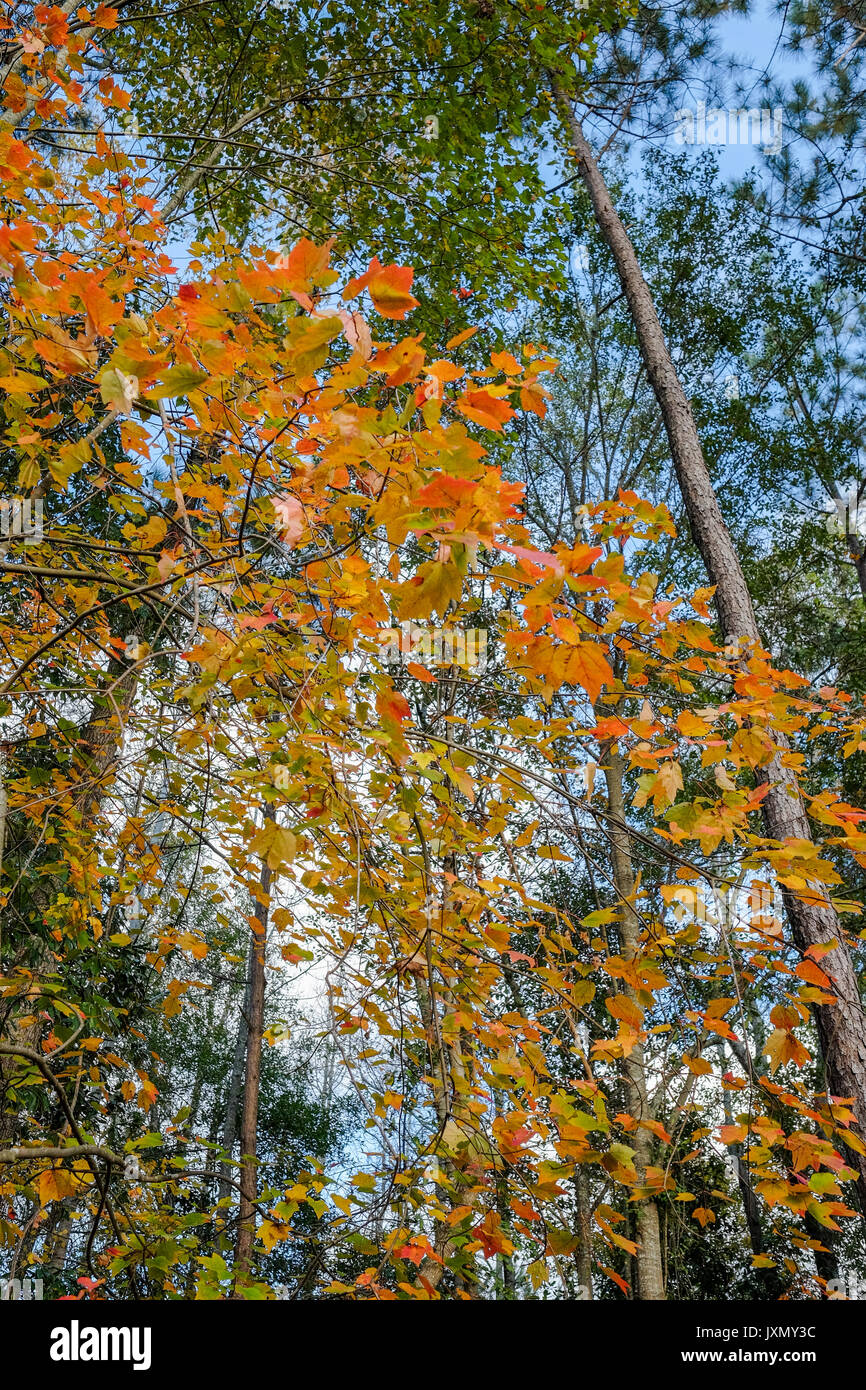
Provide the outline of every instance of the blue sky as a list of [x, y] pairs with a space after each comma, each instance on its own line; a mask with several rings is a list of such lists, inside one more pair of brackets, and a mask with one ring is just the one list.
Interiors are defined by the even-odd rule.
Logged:
[[[759, 0], [749, 17], [731, 16], [718, 21], [718, 34], [725, 53], [737, 62], [732, 76], [743, 88], [733, 105], [750, 106], [760, 102], [763, 74], [769, 66], [775, 79], [786, 81], [809, 71], [809, 62], [802, 55], [787, 53], [779, 42], [782, 22], [770, 0]], [[762, 163], [760, 153], [746, 145], [730, 144], [716, 147], [721, 171], [726, 178], [740, 178], [751, 168]]]

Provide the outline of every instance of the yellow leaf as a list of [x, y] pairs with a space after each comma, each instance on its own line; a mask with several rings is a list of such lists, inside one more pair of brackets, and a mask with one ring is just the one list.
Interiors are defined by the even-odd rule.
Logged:
[[31, 394], [48, 389], [48, 383], [45, 379], [26, 372], [19, 372], [13, 375], [0, 378], [0, 389], [10, 393]]
[[682, 790], [683, 786], [682, 772], [678, 763], [674, 761], [669, 761], [660, 765], [653, 787], [653, 801], [656, 810], [671, 804], [675, 801], [678, 791]]
[[205, 942], [191, 933], [184, 933], [178, 936], [177, 943], [182, 949], [190, 951], [193, 956], [197, 961], [206, 958], [208, 948]]
[[682, 1060], [691, 1072], [696, 1075], [708, 1074], [712, 1072], [712, 1065], [705, 1059], [684, 1054]]
[[401, 620], [427, 618], [434, 610], [444, 616], [450, 602], [460, 600], [463, 584], [463, 577], [457, 565], [449, 562], [431, 561], [420, 565], [414, 577], [401, 587], [398, 615]]
[[280, 1241], [286, 1239], [289, 1233], [289, 1229], [287, 1225], [274, 1222], [266, 1218], [258, 1228], [258, 1235], [268, 1252]]
[[448, 777], [453, 782], [469, 801], [474, 802], [476, 795], [476, 785], [471, 776], [464, 769], [457, 767], [447, 760], [443, 758], [442, 765]]
[[295, 835], [284, 827], [280, 827], [271, 821], [266, 824], [254, 838], [250, 847], [253, 853], [265, 859], [269, 868], [275, 871], [280, 869], [283, 865], [293, 863], [297, 847]]
[[637, 1003], [626, 994], [618, 994], [606, 1000], [606, 1007], [613, 1017], [635, 1028], [640, 1029], [643, 1023], [643, 1012]]
[[39, 1179], [39, 1198], [41, 1206], [46, 1206], [49, 1202], [63, 1199], [73, 1194], [76, 1189], [76, 1182], [72, 1173], [60, 1168], [52, 1168], [41, 1173]]
[[810, 1060], [810, 1053], [799, 1041], [791, 1031], [776, 1028], [769, 1036], [763, 1050], [770, 1058], [770, 1069], [773, 1074], [781, 1064], [792, 1062], [799, 1068]]
[[709, 725], [691, 711], [684, 711], [679, 714], [676, 722], [681, 733], [685, 736], [699, 738], [705, 735], [709, 730]]

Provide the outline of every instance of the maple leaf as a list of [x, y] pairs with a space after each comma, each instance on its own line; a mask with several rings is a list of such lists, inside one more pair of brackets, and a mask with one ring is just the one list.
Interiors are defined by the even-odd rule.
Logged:
[[628, 1295], [630, 1287], [626, 1280], [618, 1273], [610, 1267], [600, 1266], [602, 1272], [616, 1284], [624, 1294]]
[[639, 779], [640, 789], [635, 797], [635, 804], [641, 806], [651, 797], [656, 811], [673, 804], [679, 791], [683, 788], [682, 772], [679, 763], [669, 760], [661, 763], [657, 775]]
[[13, 394], [35, 394], [48, 389], [49, 383], [45, 378], [23, 371], [18, 371], [12, 375], [0, 377], [0, 389]]
[[333, 245], [333, 239], [319, 246], [306, 238], [301, 238], [290, 251], [284, 263], [294, 289], [305, 291], [320, 279], [328, 269], [330, 262], [330, 252]]
[[605, 1001], [608, 1012], [615, 1018], [625, 1022], [635, 1029], [640, 1029], [643, 1025], [643, 1011], [637, 1003], [628, 995], [621, 994], [610, 997]]
[[155, 1102], [159, 1093], [157, 1087], [147, 1077], [141, 1078], [141, 1085], [138, 1092], [136, 1102], [138, 1107], [146, 1113]]
[[207, 956], [208, 950], [207, 942], [191, 933], [187, 932], [179, 935], [177, 939], [177, 944], [181, 949], [190, 951], [195, 960], [199, 960], [203, 959]]
[[271, 1219], [265, 1219], [258, 1228], [257, 1233], [265, 1247], [266, 1251], [270, 1252], [278, 1242], [287, 1239], [290, 1232], [288, 1225], [283, 1222], [277, 1222]]
[[67, 1197], [73, 1195], [77, 1188], [76, 1179], [70, 1171], [59, 1168], [50, 1168], [40, 1174], [38, 1186], [40, 1205], [45, 1206], [50, 1202], [62, 1200]]
[[418, 306], [418, 302], [410, 293], [415, 271], [410, 267], [393, 264], [386, 267], [374, 256], [366, 273], [350, 281], [345, 287], [342, 293], [345, 300], [352, 298], [364, 289], [368, 288], [375, 308], [383, 317], [402, 320], [408, 311]]
[[514, 1249], [513, 1243], [501, 1229], [501, 1219], [498, 1213], [489, 1212], [482, 1223], [472, 1227], [472, 1234], [480, 1244], [485, 1258], [489, 1259], [499, 1254], [507, 1255], [513, 1253]]
[[742, 1124], [728, 1124], [720, 1127], [719, 1133], [723, 1143], [727, 1145], [742, 1142], [746, 1139], [748, 1132], [747, 1126]]
[[407, 1244], [396, 1248], [395, 1253], [398, 1258], [408, 1261], [416, 1266], [420, 1266], [427, 1254], [425, 1247], [419, 1244]]
[[381, 316], [391, 319], [402, 320], [411, 309], [418, 307], [419, 303], [410, 292], [415, 273], [411, 267], [392, 264], [372, 277], [368, 286], [370, 295], [375, 308]]
[[570, 650], [565, 664], [565, 678], [568, 683], [583, 686], [593, 704], [597, 699], [603, 687], [614, 682], [613, 672], [600, 645], [593, 642], [581, 642]]
[[677, 717], [677, 725], [680, 731], [687, 737], [702, 738], [708, 733], [710, 725], [691, 711], [683, 711]]
[[343, 326], [346, 339], [352, 347], [356, 348], [365, 362], [372, 356], [372, 337], [370, 329], [363, 317], [358, 312], [351, 313], [341, 309], [338, 314]]
[[682, 1059], [684, 1063], [693, 1074], [698, 1075], [706, 1075], [712, 1073], [712, 1064], [705, 1059], [701, 1057], [684, 1054]]
[[281, 494], [272, 499], [272, 504], [277, 517], [277, 521], [281, 541], [288, 547], [292, 547], [297, 544], [307, 525], [304, 509], [298, 498], [289, 494]]
[[405, 697], [399, 692], [391, 689], [378, 692], [376, 699], [377, 710], [382, 718], [401, 723], [410, 717], [410, 707]]
[[106, 368], [100, 376], [100, 393], [105, 404], [119, 412], [129, 412], [139, 395], [139, 379], [133, 375], [127, 376], [118, 369]]
[[549, 568], [559, 573], [564, 573], [562, 561], [558, 556], [551, 553], [491, 540], [489, 544], [495, 548], [514, 555], [523, 562], [531, 566]]
[[800, 978], [829, 992], [833, 990], [833, 983], [825, 972], [811, 960], [804, 960], [797, 965], [794, 973]]
[[259, 631], [280, 621], [280, 616], [267, 604], [259, 614], [243, 614], [237, 618], [237, 628], [242, 631], [250, 630]]
[[420, 565], [414, 577], [400, 588], [398, 616], [401, 620], [416, 618], [426, 618], [435, 610], [444, 617], [450, 603], [459, 600], [463, 587], [463, 576], [456, 564], [436, 560]]
[[465, 391], [456, 401], [456, 408], [470, 420], [490, 430], [501, 432], [502, 426], [514, 417], [516, 413], [507, 401], [493, 395], [489, 390], [479, 389]]
[[771, 1073], [775, 1073], [779, 1066], [789, 1062], [800, 1067], [811, 1059], [811, 1055], [790, 1030], [776, 1028], [769, 1036], [764, 1046], [763, 1052], [769, 1056]]
[[101, 1286], [105, 1283], [104, 1279], [97, 1279], [87, 1276], [79, 1276], [77, 1282], [83, 1291], [81, 1296], [86, 1295], [89, 1297], [93, 1297], [97, 1288]]
[[277, 871], [287, 865], [291, 865], [294, 861], [297, 849], [297, 839], [293, 832], [287, 828], [279, 825], [274, 820], [268, 820], [252, 841], [250, 846], [251, 852], [264, 860], [272, 870]]

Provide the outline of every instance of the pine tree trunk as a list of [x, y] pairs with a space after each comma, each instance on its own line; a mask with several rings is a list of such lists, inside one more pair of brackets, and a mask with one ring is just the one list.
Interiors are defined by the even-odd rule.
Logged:
[[[635, 884], [625, 814], [623, 783], [624, 761], [621, 754], [609, 746], [603, 758], [608, 797], [610, 848], [614, 883], [620, 900], [620, 927], [623, 956], [629, 960], [640, 954], [640, 922], [634, 903]], [[665, 1294], [658, 1206], [650, 1197], [635, 1203], [638, 1249], [636, 1258], [638, 1294], [641, 1300], [665, 1300]], [[652, 1118], [647, 1089], [645, 1053], [642, 1043], [638, 1041], [624, 1062], [629, 1115], [638, 1123], [630, 1139], [635, 1149], [635, 1168], [642, 1182], [651, 1163], [652, 1133], [644, 1124]], [[627, 987], [626, 992], [634, 998], [634, 989]]]
[[[651, 296], [633, 247], [574, 112], [554, 81], [554, 90], [578, 163], [579, 172], [591, 200], [598, 227], [614, 259], [635, 327], [644, 364], [661, 411], [692, 535], [716, 592], [715, 599], [724, 636], [763, 646], [746, 580], [709, 475], [690, 404], [675, 369]], [[837, 914], [829, 902], [805, 902], [784, 888], [782, 894], [794, 944], [800, 952], [835, 939], [841, 944], [821, 959], [821, 967], [832, 980], [836, 1004], [815, 1006], [814, 1014], [832, 1095], [853, 1098], [861, 1134], [866, 1132], [866, 1023], [857, 978]], [[777, 754], [765, 772], [770, 787], [763, 803], [765, 830], [774, 840], [811, 840], [811, 830], [795, 777]], [[866, 1208], [866, 1156], [851, 1153], [851, 1162], [859, 1171], [858, 1186]], [[784, 751], [786, 741], [777, 733], [776, 740]]]

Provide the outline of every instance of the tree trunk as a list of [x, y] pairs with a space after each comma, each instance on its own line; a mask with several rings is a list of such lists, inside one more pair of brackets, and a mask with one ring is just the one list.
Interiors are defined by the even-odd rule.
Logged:
[[[640, 954], [640, 922], [634, 903], [635, 886], [625, 813], [623, 786], [624, 761], [622, 755], [609, 747], [604, 758], [604, 769], [608, 795], [610, 847], [614, 884], [620, 900], [622, 949], [625, 959], [631, 959]], [[639, 1247], [636, 1255], [638, 1295], [641, 1300], [665, 1300], [658, 1206], [650, 1197], [634, 1204]], [[651, 1163], [652, 1133], [644, 1124], [653, 1117], [647, 1094], [645, 1054], [643, 1044], [638, 1042], [624, 1062], [629, 1115], [638, 1123], [631, 1138], [635, 1148], [635, 1168], [642, 1183]], [[635, 990], [626, 986], [626, 994], [636, 999]]]
[[224, 1158], [219, 1165], [218, 1199], [221, 1200], [231, 1195], [230, 1174], [231, 1159], [237, 1132], [237, 1116], [247, 1051], [253, 978], [256, 970], [256, 939], [253, 935], [250, 942], [247, 963], [244, 996], [241, 1008], [230, 1076], [222, 1141]]
[[[636, 253], [571, 106], [554, 81], [554, 93], [568, 130], [581, 177], [591, 199], [598, 227], [614, 259], [635, 326], [644, 363], [661, 411], [694, 542], [702, 557], [711, 583], [716, 586], [715, 600], [723, 636], [763, 646], [746, 580], [717, 499], [705, 461], [690, 404], [677, 375], [648, 286], [642, 274]], [[831, 1093], [854, 1100], [860, 1133], [866, 1132], [866, 1021], [854, 968], [837, 914], [828, 901], [805, 902], [784, 888], [782, 894], [794, 944], [800, 952], [835, 939], [841, 944], [821, 959], [822, 968], [832, 980], [836, 1004], [815, 1006], [814, 1013]], [[776, 840], [811, 840], [811, 830], [796, 780], [778, 753], [764, 773], [769, 789], [762, 805], [766, 833]], [[866, 1208], [866, 1156], [851, 1153], [851, 1163], [859, 1171], [858, 1188]], [[786, 741], [777, 732], [777, 742], [784, 752]]]
[[[413, 818], [423, 859], [426, 897], [425, 913], [427, 925], [423, 935], [424, 958], [422, 971], [414, 971], [412, 976], [425, 1036], [429, 1082], [439, 1132], [435, 1160], [440, 1176], [434, 1187], [442, 1211], [452, 1211], [462, 1204], [467, 1182], [460, 1170], [455, 1149], [465, 1135], [469, 1139], [477, 1125], [466, 1107], [468, 1091], [462, 1040], [459, 1029], [444, 1038], [437, 994], [434, 959], [434, 937], [441, 932], [448, 891], [444, 875], [434, 871], [421, 822], [416, 813]], [[418, 1268], [416, 1287], [430, 1286], [436, 1291], [447, 1271], [446, 1261], [454, 1260], [466, 1242], [465, 1236], [456, 1236], [448, 1220], [434, 1221], [433, 1244], [437, 1259], [425, 1256]], [[455, 1273], [458, 1286], [473, 1297], [476, 1288], [471, 1274], [474, 1261], [470, 1260], [463, 1270]], [[457, 876], [457, 857], [450, 856], [446, 862], [447, 871]], [[442, 987], [444, 1013], [448, 1013], [449, 993]]]
[[[742, 1146], [734, 1143], [728, 1151], [733, 1167], [742, 1201], [743, 1211], [752, 1251], [755, 1256], [761, 1255], [764, 1250], [763, 1234], [761, 1226], [759, 1204], [751, 1180], [749, 1170], [740, 1155]], [[723, 1101], [726, 1124], [733, 1125], [733, 1119], [730, 1096], [726, 1090], [723, 1094]]]
[[[80, 775], [87, 789], [74, 813], [86, 836], [92, 836], [95, 822], [122, 753], [128, 720], [138, 687], [138, 676], [134, 670], [126, 671], [119, 663], [109, 665], [108, 679], [118, 682], [109, 704], [100, 697], [95, 698], [88, 721], [78, 741], [79, 758], [82, 765]], [[10, 1142], [18, 1132], [18, 1115], [5, 1111], [4, 1105], [7, 1088], [14, 1078], [19, 1065], [18, 1059], [8, 1056], [0, 1059], [0, 1146]], [[6, 1022], [0, 1015], [0, 1033], [9, 1045], [38, 1050], [45, 1021], [40, 1017], [22, 1028], [14, 1017]], [[32, 893], [34, 908], [41, 912], [46, 909], [57, 886], [57, 880], [49, 878], [37, 879]], [[4, 846], [8, 843], [9, 809], [6, 790], [7, 775], [14, 774], [14, 768], [7, 768], [9, 743], [3, 746], [3, 789], [2, 830]], [[39, 958], [32, 966], [34, 981], [39, 981], [43, 972], [51, 969], [51, 954], [45, 946]], [[89, 888], [90, 868], [86, 841], [81, 856], [85, 870], [85, 893]]]
[[[240, 1141], [241, 1150], [239, 1224], [235, 1256], [236, 1273], [233, 1297], [239, 1297], [239, 1281], [249, 1276], [252, 1263], [252, 1250], [255, 1232], [255, 1203], [257, 1191], [256, 1155], [265, 991], [265, 957], [272, 871], [263, 861], [260, 880], [261, 896], [256, 903], [251, 948], [252, 953], [250, 980], [247, 1045]], [[264, 814], [266, 820], [275, 818], [273, 808], [267, 807]]]
[[46, 1241], [43, 1256], [46, 1273], [54, 1275], [61, 1275], [65, 1267], [69, 1243], [73, 1227], [73, 1213], [69, 1208], [69, 1202], [64, 1202], [61, 1217], [56, 1227], [52, 1232], [50, 1242]]
[[592, 1275], [592, 1216], [588, 1177], [582, 1165], [577, 1165], [573, 1180], [576, 1203], [576, 1232], [579, 1242], [576, 1254], [576, 1263], [579, 1283], [581, 1287], [581, 1298], [588, 1300], [593, 1300]]

